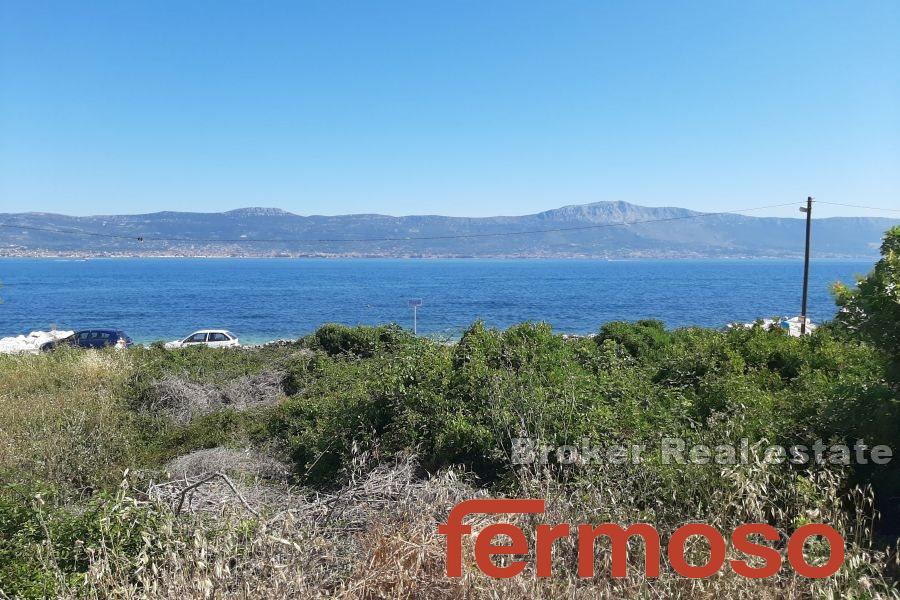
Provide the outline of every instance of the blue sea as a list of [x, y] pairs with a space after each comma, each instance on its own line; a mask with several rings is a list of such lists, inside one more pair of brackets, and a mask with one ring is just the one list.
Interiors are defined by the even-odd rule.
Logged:
[[[178, 339], [201, 327], [230, 328], [245, 344], [301, 336], [328, 322], [375, 324], [395, 322], [412, 329], [412, 313], [407, 300], [420, 297], [423, 303], [417, 314], [418, 333], [453, 337], [478, 318], [498, 328], [528, 320], [549, 322], [560, 333], [594, 333], [604, 321], [658, 318], [672, 327], [695, 325], [718, 327], [732, 322], [801, 312], [802, 260], [651, 260], [629, 261], [576, 260], [260, 259], [96, 259], [84, 260], [0, 258], [0, 337], [54, 326], [63, 330], [105, 326], [121, 328], [139, 342]], [[854, 282], [854, 275], [869, 272], [875, 261], [815, 261], [811, 265], [809, 314], [817, 323], [832, 318], [836, 309], [828, 288], [834, 281]]]

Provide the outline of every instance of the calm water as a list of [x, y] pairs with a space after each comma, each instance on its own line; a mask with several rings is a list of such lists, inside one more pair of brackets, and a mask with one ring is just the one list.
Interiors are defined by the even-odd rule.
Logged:
[[[562, 332], [583, 333], [594, 331], [604, 322], [618, 319], [659, 318], [672, 327], [691, 325], [720, 326], [735, 320], [749, 321], [758, 317], [800, 313], [802, 261], [724, 260], [669, 261], [499, 260], [94, 259], [86, 261], [43, 259], [0, 259], [0, 337], [56, 326], [65, 330], [107, 325], [122, 328], [138, 341], [181, 338], [199, 327], [228, 327], [246, 342], [295, 337], [312, 331], [321, 323], [373, 324], [393, 322], [412, 327], [412, 316], [406, 300], [421, 297], [425, 303], [418, 313], [418, 332], [456, 335], [476, 318], [501, 327], [526, 320], [545, 320]], [[827, 287], [838, 279], [849, 283], [872, 268], [873, 262], [845, 261], [813, 261], [810, 286], [810, 316], [817, 321], [830, 319], [836, 311]]]

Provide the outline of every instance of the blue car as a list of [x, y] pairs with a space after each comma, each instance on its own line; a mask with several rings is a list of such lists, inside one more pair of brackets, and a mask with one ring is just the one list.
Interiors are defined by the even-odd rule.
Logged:
[[102, 348], [107, 347], [126, 348], [132, 346], [132, 340], [123, 331], [114, 329], [89, 329], [77, 331], [71, 336], [45, 344], [41, 348], [42, 352], [51, 350], [59, 345], [64, 344], [81, 348]]

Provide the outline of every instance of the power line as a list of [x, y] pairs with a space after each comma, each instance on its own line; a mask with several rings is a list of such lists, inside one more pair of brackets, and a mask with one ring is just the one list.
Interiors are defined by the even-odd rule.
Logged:
[[303, 239], [239, 238], [235, 239], [221, 238], [185, 238], [126, 235], [66, 229], [59, 229], [8, 223], [0, 223], [0, 227], [68, 235], [77, 235], [145, 242], [235, 243], [341, 243], [403, 241], [422, 241], [516, 236], [586, 230], [635, 225], [657, 223], [724, 215], [790, 206], [795, 206], [796, 202], [708, 213], [700, 213], [663, 218], [567, 227], [504, 232], [462, 234], [409, 237], [334, 238]]
[[66, 230], [16, 224], [0, 223], [0, 227], [36, 231], [40, 231], [61, 234], [77, 235], [121, 239], [133, 241], [143, 241], [144, 238], [137, 236], [129, 236], [77, 230]]
[[875, 207], [852, 204], [839, 203], [816, 200], [817, 203], [838, 206], [864, 209], [875, 210], [900, 213], [900, 209], [894, 209], [879, 207]]

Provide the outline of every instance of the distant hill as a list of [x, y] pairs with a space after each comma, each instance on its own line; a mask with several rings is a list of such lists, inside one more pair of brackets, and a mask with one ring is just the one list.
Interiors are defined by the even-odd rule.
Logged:
[[[565, 257], [631, 258], [640, 257], [797, 257], [803, 254], [804, 219], [756, 217], [734, 214], [705, 215], [682, 208], [639, 206], [619, 201], [569, 206], [525, 216], [470, 218], [425, 215], [396, 217], [374, 214], [331, 216], [302, 216], [273, 208], [247, 208], [218, 213], [161, 212], [148, 214], [77, 217], [46, 213], [0, 214], [0, 224], [24, 226], [24, 229], [0, 227], [0, 256], [67, 255], [288, 256]], [[813, 250], [816, 257], [875, 257], [883, 233], [900, 219], [840, 217], [814, 220]], [[46, 231], [80, 232], [76, 235]]]

